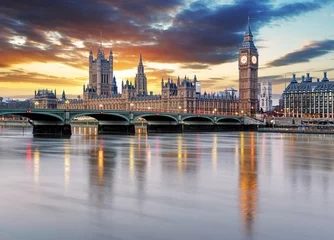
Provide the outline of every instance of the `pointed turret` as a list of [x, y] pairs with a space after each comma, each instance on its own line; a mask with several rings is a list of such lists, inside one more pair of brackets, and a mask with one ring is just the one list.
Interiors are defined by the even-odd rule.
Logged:
[[64, 91], [63, 89], [62, 96], [62, 100], [65, 101], [66, 99], [65, 89]]
[[251, 31], [250, 24], [250, 19], [248, 16], [248, 24], [245, 34], [245, 36], [248, 36], [253, 37], [253, 35]]
[[248, 22], [246, 31], [244, 35], [244, 38], [243, 43], [241, 49], [246, 49], [257, 50], [257, 49], [254, 44], [253, 41], [253, 35], [251, 31], [250, 22], [249, 16], [248, 18]]

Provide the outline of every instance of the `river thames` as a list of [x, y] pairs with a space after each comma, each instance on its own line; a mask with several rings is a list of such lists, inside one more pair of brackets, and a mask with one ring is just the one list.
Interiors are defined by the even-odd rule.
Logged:
[[32, 138], [31, 129], [25, 129], [24, 136], [21, 128], [6, 128], [0, 127], [0, 240], [29, 239], [34, 240], [57, 239], [129, 239], [162, 240], [181, 239], [202, 240], [235, 239], [278, 240], [333, 239], [334, 231], [334, 135], [308, 135], [244, 132], [227, 132], [219, 133], [117, 136], [97, 136], [94, 129], [75, 129], [71, 139], [46, 139]]

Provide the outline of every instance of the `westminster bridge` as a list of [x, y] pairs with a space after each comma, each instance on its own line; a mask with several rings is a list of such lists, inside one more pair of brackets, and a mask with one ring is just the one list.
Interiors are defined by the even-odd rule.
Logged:
[[83, 116], [88, 116], [98, 120], [98, 134], [135, 134], [135, 123], [139, 120], [147, 120], [147, 133], [167, 133], [209, 131], [228, 131], [249, 130], [253, 129], [257, 124], [247, 117], [241, 116], [233, 116], [214, 114], [171, 113], [164, 112], [136, 111], [106, 110], [93, 110], [49, 109], [0, 109], [0, 116], [5, 115], [14, 115], [24, 117], [29, 119], [29, 123], [33, 124], [33, 132], [34, 136], [71, 136], [71, 122], [77, 118]]

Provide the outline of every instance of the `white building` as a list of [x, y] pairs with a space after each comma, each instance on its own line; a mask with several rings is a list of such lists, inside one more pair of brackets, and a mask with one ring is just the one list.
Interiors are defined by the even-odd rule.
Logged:
[[264, 112], [268, 112], [272, 110], [272, 82], [270, 81], [266, 81], [268, 82], [263, 82], [258, 84], [259, 92], [259, 111]]

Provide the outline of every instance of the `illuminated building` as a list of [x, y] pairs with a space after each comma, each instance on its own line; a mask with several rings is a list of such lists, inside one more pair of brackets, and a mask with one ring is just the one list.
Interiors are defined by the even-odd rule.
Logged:
[[[182, 112], [190, 113], [221, 114], [229, 115], [248, 114], [253, 114], [257, 112], [257, 87], [258, 55], [257, 50], [253, 42], [253, 35], [248, 24], [239, 56], [239, 77], [240, 95], [236, 94], [236, 90], [230, 91], [226, 90], [223, 94], [215, 93], [207, 93], [201, 94], [201, 85], [196, 76], [192, 79], [186, 76], [182, 79], [179, 76], [175, 81], [173, 78], [161, 79], [161, 94], [154, 95], [147, 92], [147, 80], [141, 53], [136, 75], [133, 84], [130, 80], [122, 81], [121, 93], [118, 92], [115, 78], [113, 74], [113, 52], [110, 50], [109, 60], [107, 60], [101, 46], [98, 48], [97, 57], [94, 61], [92, 50], [89, 54], [89, 84], [83, 87], [83, 99], [58, 104], [58, 108], [63, 109], [84, 109], [93, 110], [106, 109], [136, 111]], [[242, 107], [240, 110], [240, 103]]]
[[286, 117], [307, 118], [307, 117], [314, 118], [332, 118], [334, 115], [334, 101], [333, 97], [334, 89], [334, 81], [330, 81], [327, 77], [327, 73], [325, 72], [322, 80], [313, 81], [313, 79], [308, 72], [305, 79], [303, 75], [301, 82], [298, 82], [294, 73], [290, 84], [286, 88], [283, 93], [284, 113]]
[[50, 109], [57, 108], [57, 104], [56, 89], [54, 92], [46, 89], [40, 90], [40, 89], [36, 92], [35, 90], [34, 103], [34, 107], [37, 108]]

